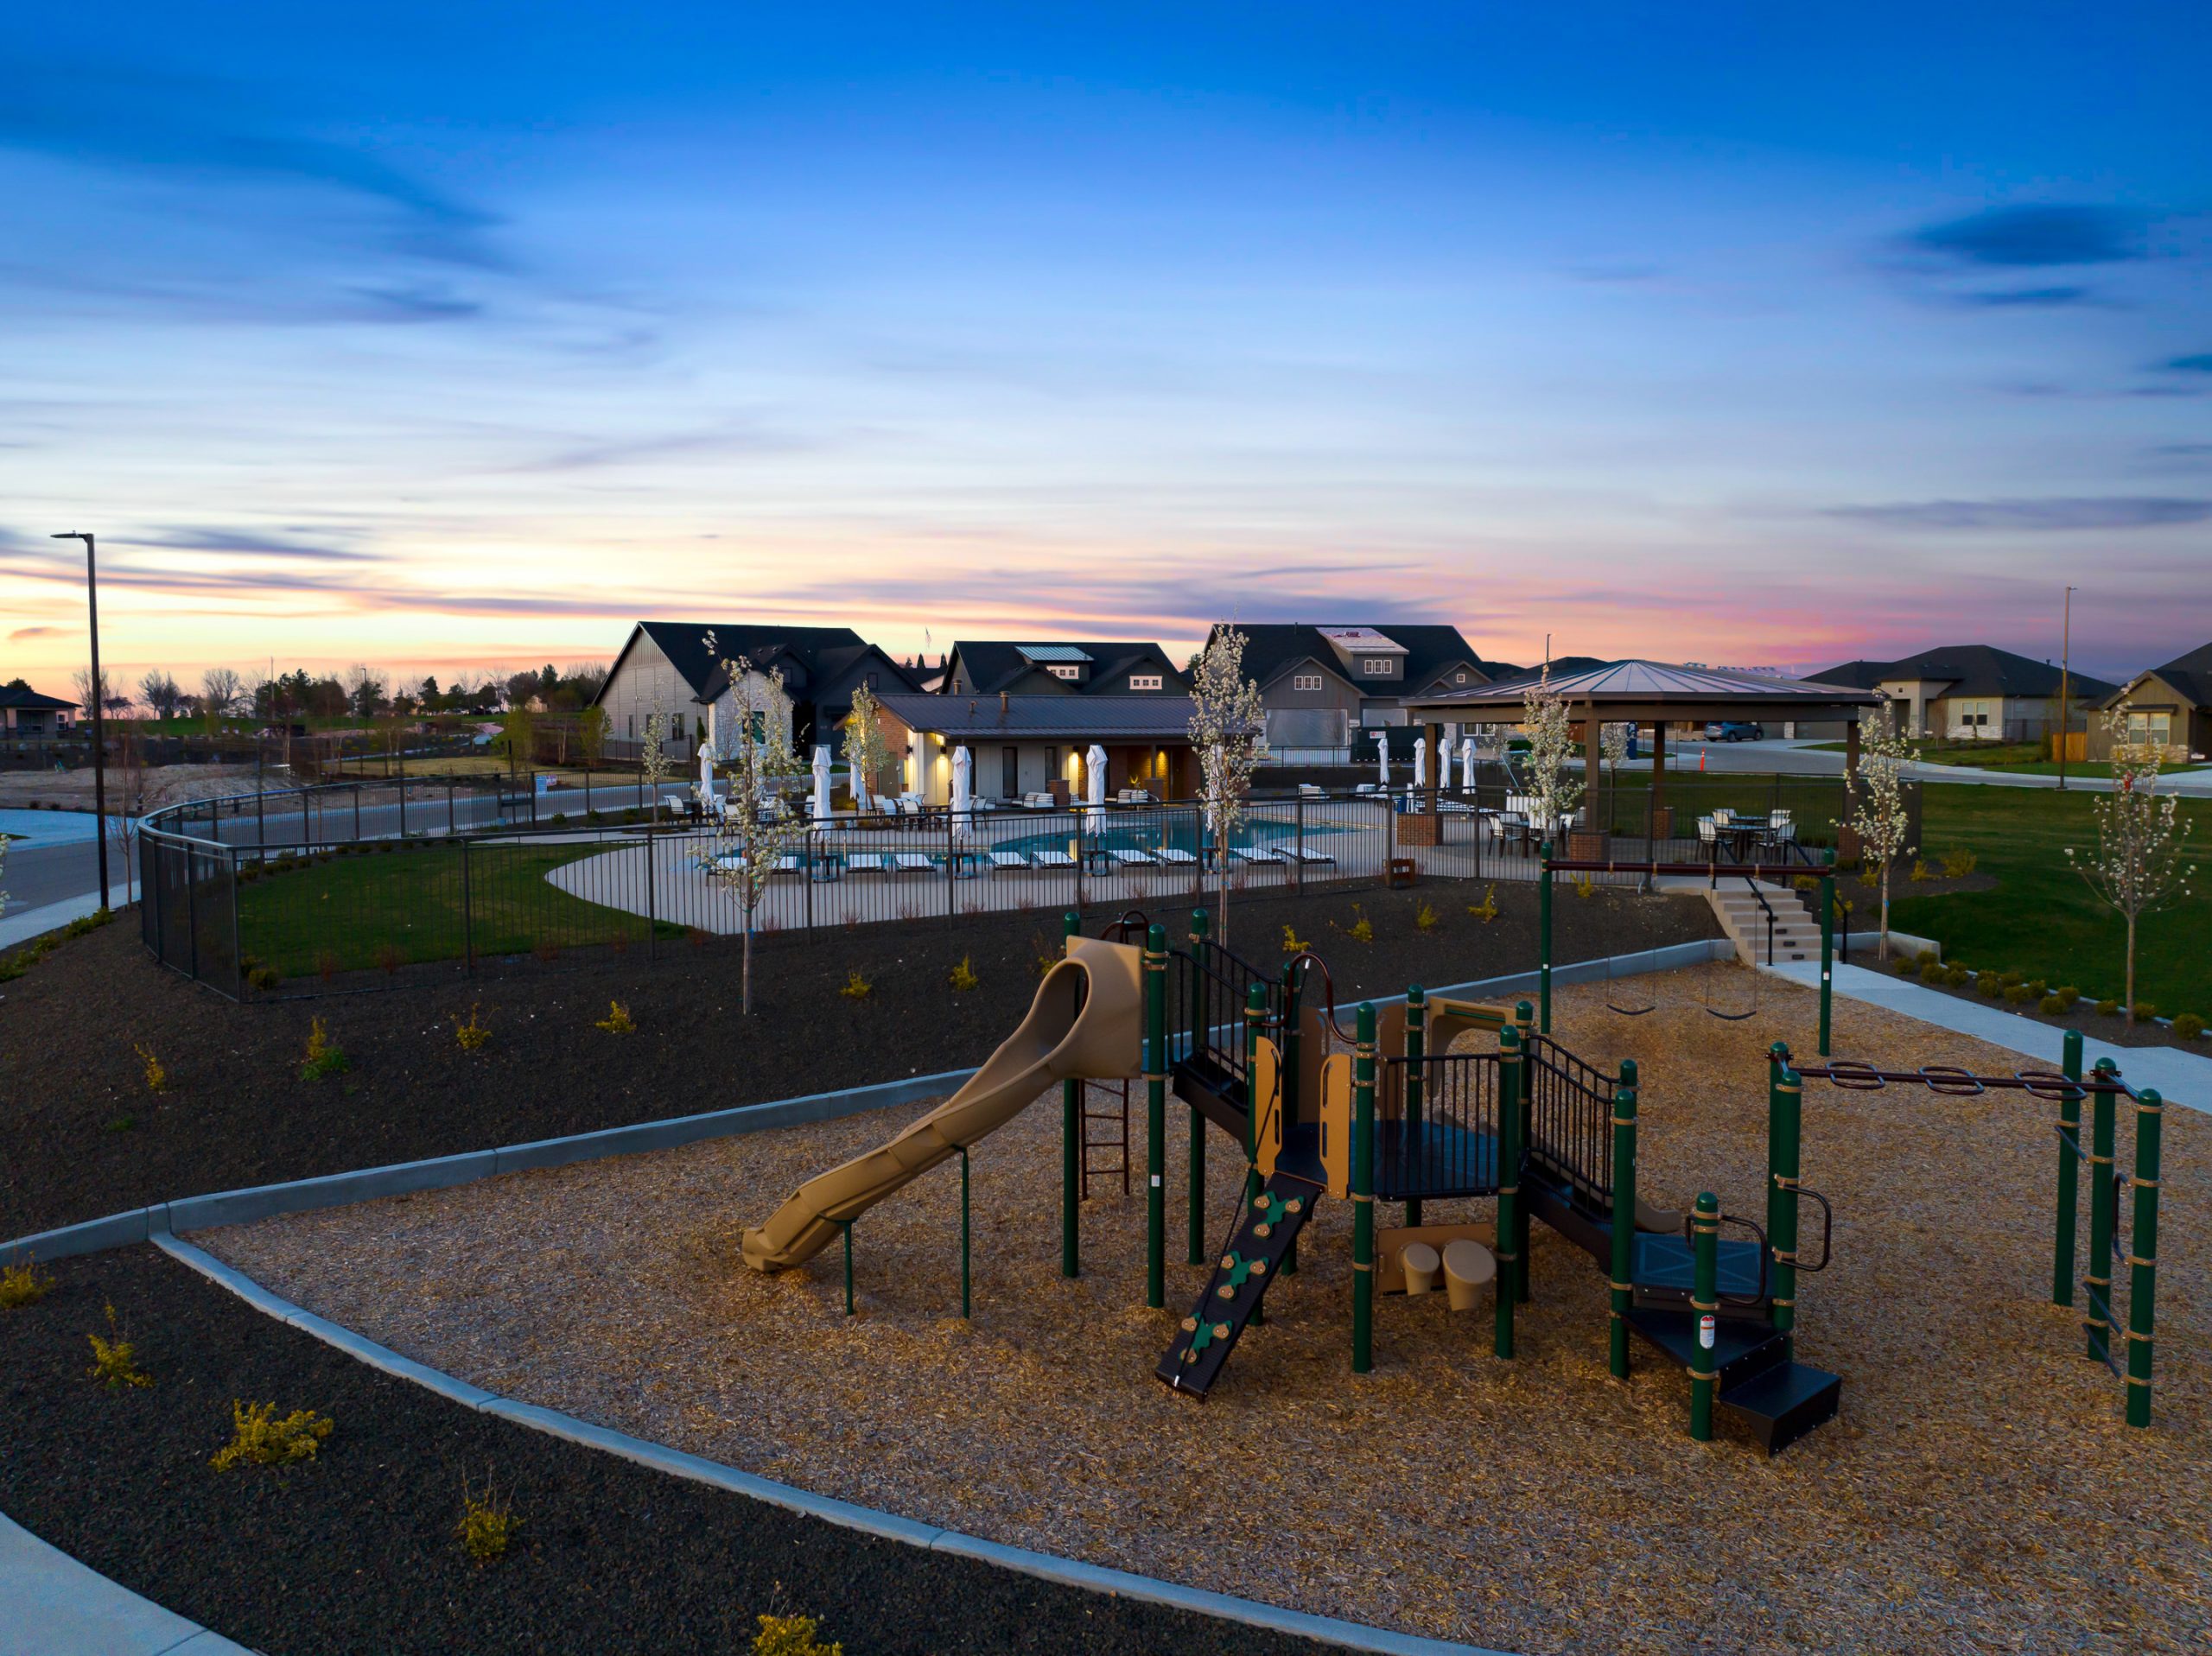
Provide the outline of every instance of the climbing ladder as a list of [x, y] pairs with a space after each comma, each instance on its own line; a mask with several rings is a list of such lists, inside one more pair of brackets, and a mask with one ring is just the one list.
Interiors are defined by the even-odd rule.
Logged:
[[[1094, 1179], [1118, 1177], [1122, 1196], [1129, 1194], [1129, 1119], [1130, 1082], [1123, 1081], [1116, 1082], [1085, 1082], [1082, 1100], [1082, 1132], [1080, 1175], [1082, 1200], [1090, 1200]], [[1093, 1108], [1094, 1103], [1103, 1100], [1105, 1107]]]
[[1203, 1399], [1246, 1326], [1255, 1318], [1266, 1291], [1312, 1214], [1322, 1191], [1311, 1179], [1278, 1171], [1244, 1206], [1226, 1250], [1217, 1257], [1205, 1290], [1155, 1370], [1157, 1378], [1178, 1392]]

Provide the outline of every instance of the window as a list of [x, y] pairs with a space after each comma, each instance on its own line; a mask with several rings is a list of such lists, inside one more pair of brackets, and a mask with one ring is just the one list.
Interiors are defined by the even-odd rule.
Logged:
[[1162, 688], [1163, 679], [1160, 674], [1132, 675], [1128, 682], [1130, 688], [1134, 691], [1157, 691]]
[[2143, 713], [2130, 710], [2127, 718], [2127, 741], [2132, 746], [2156, 744], [2163, 746], [2171, 743], [2171, 713]]
[[1390, 676], [1394, 664], [1389, 657], [1379, 658], [1364, 658], [1362, 663], [1362, 671], [1366, 676]]
[[1294, 676], [1294, 688], [1298, 691], [1319, 691], [1323, 687], [1323, 679], [1320, 674], [1300, 674]]
[[1454, 673], [1454, 683], [1464, 685], [1467, 680], [1466, 673], [1463, 670]]
[[1079, 668], [1073, 664], [1048, 664], [1047, 670], [1054, 677], [1065, 681], [1073, 682], [1078, 678]]

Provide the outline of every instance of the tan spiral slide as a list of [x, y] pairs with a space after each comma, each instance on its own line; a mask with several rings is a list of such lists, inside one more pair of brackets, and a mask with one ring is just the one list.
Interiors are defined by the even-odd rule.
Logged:
[[1141, 952], [1134, 947], [1077, 936], [1068, 939], [1066, 956], [1048, 971], [1023, 1022], [952, 1098], [918, 1120], [882, 1146], [805, 1182], [765, 1224], [742, 1233], [742, 1257], [752, 1268], [768, 1273], [800, 1265], [837, 1238], [841, 1225], [1014, 1118], [1056, 1081], [1135, 1079], [1141, 1075], [1142, 997]]

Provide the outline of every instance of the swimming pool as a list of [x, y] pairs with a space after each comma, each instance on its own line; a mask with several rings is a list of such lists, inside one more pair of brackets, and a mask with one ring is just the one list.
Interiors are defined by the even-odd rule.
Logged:
[[[1177, 849], [1197, 853], [1202, 825], [1192, 815], [1179, 814], [1173, 817], [1148, 822], [1116, 816], [1103, 834], [1085, 834], [1085, 843], [1112, 850], [1140, 850]], [[1240, 824], [1230, 837], [1232, 848], [1262, 847], [1295, 841], [1298, 832], [1296, 823], [1257, 816]], [[1071, 835], [1064, 830], [991, 840], [991, 848], [1029, 854], [1040, 850], [1066, 850]], [[1357, 831], [1341, 825], [1308, 822], [1304, 831], [1306, 840]]]

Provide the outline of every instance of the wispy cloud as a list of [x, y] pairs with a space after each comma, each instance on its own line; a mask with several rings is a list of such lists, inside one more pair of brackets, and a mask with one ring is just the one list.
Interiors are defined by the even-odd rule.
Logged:
[[2179, 356], [2171, 358], [2162, 365], [2164, 371], [2177, 373], [2212, 375], [2212, 352]]
[[67, 629], [54, 626], [35, 625], [16, 629], [8, 635], [10, 643], [14, 643], [62, 634]]
[[2175, 497], [2111, 497], [1948, 500], [1837, 506], [1826, 509], [1825, 516], [1887, 528], [1945, 530], [2067, 531], [2149, 528], [2212, 520], [2212, 500]]
[[332, 546], [319, 541], [298, 540], [260, 531], [221, 527], [192, 526], [118, 538], [118, 544], [193, 552], [279, 557], [340, 562], [372, 562], [381, 561], [376, 553]]
[[1965, 292], [1948, 295], [1952, 302], [1970, 308], [1999, 309], [2007, 308], [2052, 308], [2099, 302], [2094, 292], [2087, 286], [2071, 284]]
[[1906, 237], [1910, 249], [1958, 265], [2005, 269], [2038, 268], [2109, 263], [2147, 257], [2144, 215], [2130, 210], [2101, 206], [2050, 204], [1998, 208], [1924, 226]]

